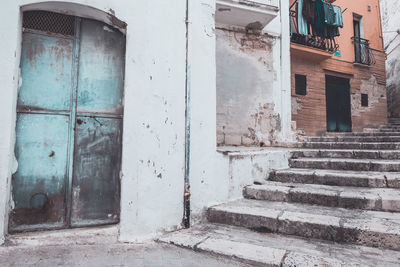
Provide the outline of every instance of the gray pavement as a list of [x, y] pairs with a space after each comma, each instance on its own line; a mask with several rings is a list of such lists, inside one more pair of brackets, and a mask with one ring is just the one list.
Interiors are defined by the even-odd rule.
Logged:
[[9, 266], [97, 266], [180, 266], [218, 267], [231, 266], [249, 266], [232, 259], [206, 253], [200, 253], [187, 249], [181, 248], [166, 244], [155, 243], [151, 242], [146, 244], [115, 244], [75, 245], [68, 244], [63, 246], [63, 244], [48, 246], [6, 246], [0, 247], [0, 266], [4, 267]]

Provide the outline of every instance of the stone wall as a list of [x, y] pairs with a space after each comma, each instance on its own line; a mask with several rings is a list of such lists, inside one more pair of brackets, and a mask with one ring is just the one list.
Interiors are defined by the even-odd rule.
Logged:
[[387, 55], [387, 60], [386, 64], [387, 72], [387, 84], [388, 106], [389, 117], [400, 117], [400, 75], [398, 75], [400, 71], [400, 21], [398, 18], [398, 12], [400, 9], [400, 2], [391, 0], [381, 0], [382, 25], [383, 27], [385, 48]]

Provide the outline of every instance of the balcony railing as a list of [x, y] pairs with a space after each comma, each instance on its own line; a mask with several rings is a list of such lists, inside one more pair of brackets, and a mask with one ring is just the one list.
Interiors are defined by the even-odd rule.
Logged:
[[306, 35], [299, 34], [298, 25], [298, 1], [296, 0], [290, 7], [290, 16], [291, 38], [291, 42], [307, 46], [325, 51], [334, 52], [339, 51], [339, 46], [334, 38], [330, 39], [310, 34]]
[[364, 39], [359, 37], [352, 37], [353, 45], [354, 43], [355, 59], [355, 63], [356, 63], [367, 65], [371, 65], [376, 63], [375, 59], [373, 54], [370, 48], [369, 40]]

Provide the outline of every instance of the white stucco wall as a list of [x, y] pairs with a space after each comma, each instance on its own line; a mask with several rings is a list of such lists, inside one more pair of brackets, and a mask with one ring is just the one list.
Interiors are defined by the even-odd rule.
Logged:
[[[122, 240], [132, 241], [150, 237], [159, 231], [171, 229], [181, 224], [183, 205], [184, 156], [185, 112], [185, 100], [186, 28], [185, 24], [186, 12], [186, 3], [173, 3], [161, 0], [151, 1], [120, 1], [89, 0], [72, 2], [85, 4], [105, 12], [115, 12], [115, 16], [128, 24], [126, 58], [125, 105], [122, 171], [121, 186], [122, 190], [120, 231]], [[10, 190], [10, 182], [14, 141], [15, 113], [21, 33], [20, 20], [20, 6], [37, 2], [26, 0], [4, 2], [2, 8], [6, 17], [1, 26], [1, 40], [2, 44], [0, 64], [2, 68], [0, 79], [3, 89], [1, 94], [0, 117], [2, 127], [0, 142], [0, 198], [0, 219], [8, 213]], [[82, 8], [72, 9], [67, 13], [83, 15]], [[0, 228], [6, 232], [6, 220], [0, 220]]]
[[[251, 158], [235, 160], [216, 151], [216, 107], [215, 30], [214, 20], [215, 0], [189, 0], [187, 71], [186, 77], [186, 1], [174, 1], [154, 0], [150, 1], [134, 0], [107, 1], [103, 0], [72, 0], [71, 3], [80, 3], [99, 10], [65, 5], [62, 9], [70, 14], [106, 20], [105, 13], [114, 13], [117, 18], [127, 23], [125, 105], [121, 183], [121, 221], [119, 225], [119, 237], [121, 241], [133, 242], [151, 238], [163, 232], [181, 227], [184, 209], [183, 204], [185, 169], [185, 157], [189, 160], [189, 177], [191, 189], [191, 215], [194, 222], [202, 216], [206, 207], [240, 197], [243, 186], [265, 176], [271, 168], [283, 168], [287, 162], [286, 152], [265, 153], [256, 162], [260, 162], [259, 174], [253, 175], [251, 168], [255, 167]], [[0, 133], [0, 245], [7, 231], [7, 217], [10, 207], [10, 181], [12, 173], [15, 169], [14, 154], [15, 124], [21, 42], [20, 7], [40, 1], [16, 0], [3, 3], [2, 8], [4, 20], [0, 27], [0, 39], [2, 46], [0, 53], [0, 83], [2, 87], [0, 102], [0, 122], [2, 126]], [[280, 20], [288, 19], [288, 3], [281, 1], [282, 15], [271, 24], [277, 37], [273, 66], [277, 70], [273, 86], [283, 93], [274, 95], [276, 113], [280, 114], [282, 123], [281, 140], [290, 140], [290, 68], [288, 23], [281, 24]], [[185, 156], [186, 101], [190, 138]], [[186, 81], [189, 95], [185, 100]]]
[[224, 24], [217, 23], [216, 46], [217, 78], [217, 141], [220, 146], [228, 145], [243, 146], [268, 146], [291, 142], [290, 129], [291, 120], [290, 113], [291, 106], [287, 99], [290, 85], [289, 67], [289, 58], [288, 47], [284, 42], [289, 42], [288, 35], [288, 23], [281, 24], [281, 20], [287, 17], [287, 3], [281, 1], [281, 11], [264, 29], [262, 33], [258, 36]]
[[392, 0], [381, 0], [381, 11], [384, 43], [387, 55], [386, 67], [387, 73], [387, 87], [389, 116], [396, 117], [400, 117], [400, 77], [398, 74], [400, 71], [400, 20], [398, 17], [398, 13], [400, 9], [400, 2]]

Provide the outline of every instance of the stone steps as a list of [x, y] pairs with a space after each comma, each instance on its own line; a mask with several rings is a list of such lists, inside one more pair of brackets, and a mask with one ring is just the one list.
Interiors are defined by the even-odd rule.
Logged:
[[312, 137], [308, 138], [309, 143], [310, 142], [355, 142], [359, 143], [366, 142], [371, 143], [392, 142], [392, 143], [396, 142], [400, 142], [400, 136], [344, 136], [342, 137]]
[[267, 182], [266, 184], [249, 186], [244, 189], [244, 197], [250, 199], [273, 201], [281, 201], [291, 203], [300, 203], [317, 205], [331, 207], [337, 207], [353, 209], [357, 209], [381, 211], [400, 212], [400, 190], [396, 189], [380, 188], [372, 188], [344, 187], [323, 185], [291, 183]]
[[312, 158], [320, 157], [325, 158], [342, 158], [365, 159], [400, 159], [400, 150], [346, 150], [344, 149], [340, 150], [327, 149], [323, 150], [297, 150], [292, 152], [292, 158], [299, 158], [303, 157]]
[[343, 136], [361, 136], [359, 137], [368, 136], [392, 136], [396, 137], [400, 136], [400, 131], [398, 132], [372, 132], [354, 133], [348, 133], [338, 134], [336, 135]]
[[344, 266], [348, 267], [357, 266], [367, 267], [384, 266], [397, 266], [400, 261], [400, 252], [392, 250], [380, 249], [362, 246], [343, 244], [312, 239], [307, 239], [279, 234], [255, 232], [247, 229], [233, 226], [207, 223], [195, 226], [189, 229], [171, 233], [164, 236], [157, 241], [161, 242], [171, 244], [201, 252], [209, 253], [236, 259], [251, 266], [271, 266], [278, 267], [295, 266], [299, 267], [318, 266]]
[[400, 143], [396, 142], [397, 143], [367, 143], [345, 142], [305, 142], [303, 143], [298, 143], [298, 148], [319, 149], [346, 149], [369, 150], [396, 150], [400, 149]]
[[391, 133], [394, 132], [398, 132], [400, 131], [400, 127], [387, 127], [383, 128], [380, 128], [379, 131], [382, 132], [387, 132]]
[[361, 187], [386, 188], [396, 188], [400, 189], [400, 173], [392, 172], [391, 173], [379, 172], [352, 171], [334, 170], [296, 169], [292, 168], [285, 170], [277, 170], [271, 173], [269, 179], [272, 181], [291, 183], [297, 183], [314, 184], [325, 185], [342, 186]]
[[[210, 222], [250, 229], [269, 234], [276, 233], [279, 238], [300, 238], [319, 239], [319, 242], [332, 241], [347, 244], [375, 247], [400, 251], [400, 125], [388, 124], [370, 133], [340, 133], [334, 136], [310, 137], [307, 142], [299, 143], [297, 148], [291, 150], [290, 169], [273, 171], [265, 184], [246, 186], [243, 191], [244, 199], [208, 208], [207, 218]], [[345, 259], [343, 266], [350, 266], [354, 258]], [[311, 257], [313, 253], [309, 251], [306, 257]], [[336, 261], [339, 255], [334, 254]], [[395, 261], [398, 266], [400, 261]], [[378, 261], [378, 265], [383, 263]], [[295, 262], [293, 266], [298, 266]]]
[[355, 244], [396, 250], [400, 250], [400, 213], [396, 213], [372, 211], [337, 208], [295, 203], [277, 202], [244, 199], [212, 207], [208, 209], [208, 220], [213, 223], [218, 223], [247, 228], [265, 232], [286, 234], [287, 235], [294, 235], [307, 238], [313, 238], [330, 241]]
[[289, 166], [293, 168], [323, 169], [344, 170], [366, 171], [383, 172], [400, 172], [400, 160], [383, 160], [357, 159], [335, 158], [299, 158], [295, 159], [289, 159]]

